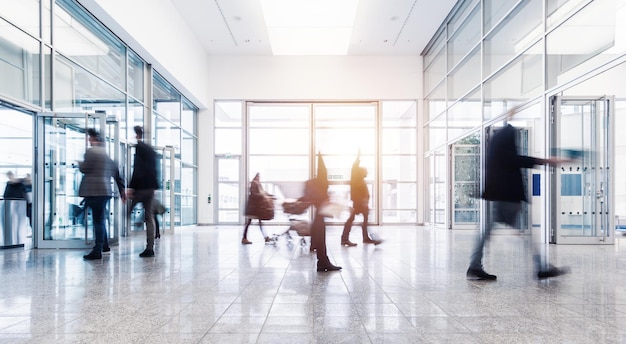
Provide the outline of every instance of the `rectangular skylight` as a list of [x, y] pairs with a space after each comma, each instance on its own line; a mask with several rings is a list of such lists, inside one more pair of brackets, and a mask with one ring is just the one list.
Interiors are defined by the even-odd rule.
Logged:
[[261, 0], [264, 15], [270, 41], [274, 55], [344, 55], [348, 52], [353, 24], [359, 0]]

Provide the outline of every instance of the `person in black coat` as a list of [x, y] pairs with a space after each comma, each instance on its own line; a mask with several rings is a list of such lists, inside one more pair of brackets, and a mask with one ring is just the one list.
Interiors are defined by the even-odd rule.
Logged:
[[360, 167], [360, 154], [352, 165], [350, 185], [350, 194], [353, 205], [350, 209], [350, 215], [346, 222], [345, 222], [341, 238], [341, 245], [350, 247], [352, 246], [356, 246], [357, 244], [349, 240], [349, 236], [355, 216], [360, 213], [363, 217], [363, 221], [361, 226], [362, 230], [362, 240], [364, 244], [372, 244], [377, 245], [383, 242], [379, 239], [372, 239], [369, 234], [368, 230], [369, 206], [370, 194], [365, 179], [367, 176], [367, 171], [364, 167]]
[[[521, 202], [528, 202], [522, 176], [521, 168], [531, 168], [537, 165], [556, 164], [567, 161], [555, 158], [549, 159], [543, 159], [519, 155], [516, 140], [517, 129], [508, 123], [507, 125], [495, 133], [489, 143], [486, 159], [485, 180], [485, 185], [482, 198], [492, 203], [492, 213], [487, 216], [484, 233], [480, 234], [472, 252], [470, 264], [466, 274], [468, 279], [477, 280], [497, 280], [496, 276], [485, 272], [482, 265], [483, 252], [485, 243], [489, 238], [494, 222], [504, 223], [513, 227], [522, 206]], [[567, 272], [567, 269], [560, 269], [552, 266], [542, 267], [539, 255], [535, 253], [535, 261], [538, 278], [544, 278], [557, 276]]]
[[260, 174], [257, 172], [250, 184], [248, 199], [246, 205], [245, 214], [247, 218], [241, 243], [244, 245], [252, 244], [252, 242], [247, 239], [248, 229], [253, 219], [258, 219], [259, 227], [266, 243], [271, 243], [273, 242], [271, 238], [265, 234], [262, 225], [262, 220], [268, 220], [274, 217], [273, 200], [273, 196], [269, 194], [264, 190], [260, 181]]
[[144, 220], [146, 224], [146, 232], [147, 242], [145, 250], [138, 255], [141, 257], [154, 257], [155, 226], [152, 203], [155, 191], [159, 187], [157, 177], [156, 154], [153, 148], [143, 141], [143, 128], [135, 125], [134, 130], [136, 134], [137, 143], [134, 160], [134, 168], [128, 188], [128, 198], [132, 199], [128, 209], [127, 217], [129, 216], [136, 204], [140, 202], [143, 204], [144, 214]]
[[317, 272], [339, 271], [342, 267], [333, 265], [327, 255], [326, 238], [326, 232], [325, 215], [319, 211], [329, 199], [328, 191], [329, 185], [327, 171], [321, 154], [318, 154], [318, 164], [316, 177], [306, 182], [305, 187], [305, 194], [300, 200], [310, 203], [314, 206], [314, 212], [313, 221], [311, 225], [311, 250], [316, 250], [317, 264]]

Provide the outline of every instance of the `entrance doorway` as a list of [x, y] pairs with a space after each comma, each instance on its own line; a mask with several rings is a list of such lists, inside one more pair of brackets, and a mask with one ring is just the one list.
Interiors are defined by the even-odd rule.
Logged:
[[566, 97], [556, 96], [551, 98], [551, 106], [553, 122], [552, 127], [551, 153], [574, 158], [573, 162], [556, 167], [552, 177], [551, 204], [552, 208], [551, 231], [551, 242], [559, 244], [614, 244], [614, 238], [614, 174], [613, 167], [614, 163], [613, 142], [614, 124], [614, 100], [613, 96], [591, 97]]
[[[35, 199], [42, 200], [33, 204], [33, 222], [35, 229], [35, 247], [40, 248], [91, 248], [95, 241], [89, 214], [84, 207], [78, 193], [82, 175], [78, 168], [78, 161], [82, 161], [88, 144], [86, 131], [93, 128], [102, 134], [109, 157], [119, 163], [119, 124], [113, 119], [107, 119], [106, 113], [38, 113], [35, 125], [36, 166], [33, 180], [37, 194]], [[107, 230], [109, 244], [116, 244], [120, 234], [119, 214], [121, 214], [121, 202], [119, 197], [113, 197], [109, 203]]]
[[[175, 179], [175, 148], [170, 146], [164, 147], [153, 147], [156, 154], [157, 174], [158, 183], [161, 188], [155, 191], [154, 199], [163, 205], [165, 209], [165, 213], [156, 217], [154, 221], [158, 221], [159, 229], [161, 234], [173, 233], [175, 228], [175, 224], [180, 223], [180, 219], [176, 219], [175, 204], [175, 189], [172, 185], [176, 184]], [[125, 211], [122, 215], [124, 225], [122, 226], [121, 235], [127, 237], [132, 231], [145, 231], [143, 204], [138, 203], [127, 218], [126, 216], [130, 202], [126, 202]], [[136, 144], [127, 145], [126, 154], [126, 160], [127, 172], [125, 176], [126, 181], [129, 182], [132, 176]]]

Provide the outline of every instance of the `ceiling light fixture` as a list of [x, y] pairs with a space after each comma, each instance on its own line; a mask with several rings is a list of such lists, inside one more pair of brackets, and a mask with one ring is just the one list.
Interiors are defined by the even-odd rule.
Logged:
[[353, 23], [355, 18], [358, 0], [261, 0], [264, 15], [270, 41], [274, 55], [346, 55], [349, 47]]

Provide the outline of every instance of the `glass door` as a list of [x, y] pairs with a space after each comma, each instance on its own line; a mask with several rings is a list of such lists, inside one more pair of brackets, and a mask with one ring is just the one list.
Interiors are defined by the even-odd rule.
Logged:
[[[240, 156], [221, 155], [216, 157], [217, 194], [214, 196], [217, 203], [217, 222], [221, 224], [240, 224], [243, 218], [244, 212], [240, 209], [245, 209], [245, 195], [242, 201], [242, 197], [247, 191], [247, 182], [241, 182], [241, 161]], [[246, 185], [245, 193], [240, 189], [240, 185]], [[209, 203], [213, 201], [209, 198], [208, 200]]]
[[[157, 178], [161, 188], [155, 191], [154, 198], [160, 202], [165, 208], [165, 213], [157, 217], [161, 234], [164, 234], [168, 232], [173, 233], [176, 222], [175, 216], [176, 212], [175, 202], [176, 198], [174, 185], [176, 184], [174, 180], [175, 172], [175, 148], [168, 146], [164, 147], [153, 147], [156, 153], [157, 167]], [[123, 226], [122, 236], [129, 236], [129, 231], [145, 231], [143, 206], [140, 202], [132, 211], [126, 221], [128, 221], [128, 225]], [[126, 166], [129, 166], [125, 178], [129, 182], [132, 175], [136, 144], [131, 144], [127, 146], [126, 155]], [[127, 202], [125, 208], [129, 206], [131, 202]], [[127, 209], [124, 214], [128, 213]]]
[[451, 177], [452, 179], [451, 198], [453, 202], [451, 224], [451, 229], [478, 229], [480, 210], [480, 146], [478, 142], [472, 142], [472, 136], [469, 139], [461, 141], [451, 145]]
[[614, 159], [612, 147], [613, 133], [613, 97], [564, 97], [556, 96], [551, 99], [553, 123], [552, 127], [551, 150], [552, 154], [574, 158], [572, 162], [556, 167], [552, 176], [552, 198], [551, 241], [558, 244], [614, 244], [613, 195], [613, 171], [610, 167]]
[[[82, 175], [78, 168], [78, 161], [82, 161], [88, 145], [86, 132], [90, 127], [100, 132], [107, 143], [107, 149], [110, 150], [112, 139], [107, 133], [106, 114], [102, 113], [61, 114], [57, 113], [38, 113], [36, 123], [36, 159], [34, 179], [37, 202], [34, 202], [33, 217], [36, 234], [35, 242], [38, 248], [91, 248], [95, 242], [89, 218], [89, 213], [84, 210], [82, 198], [77, 195]], [[110, 244], [114, 244], [118, 237], [118, 223], [110, 220], [117, 218], [113, 201], [109, 206], [111, 211], [107, 228]], [[117, 156], [109, 151], [111, 157]]]

